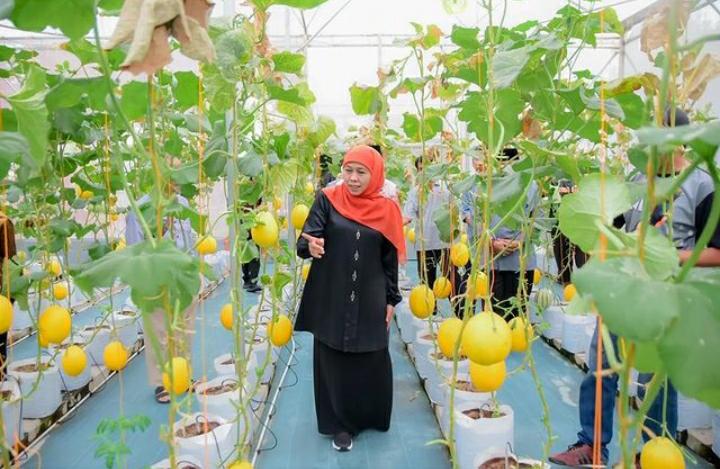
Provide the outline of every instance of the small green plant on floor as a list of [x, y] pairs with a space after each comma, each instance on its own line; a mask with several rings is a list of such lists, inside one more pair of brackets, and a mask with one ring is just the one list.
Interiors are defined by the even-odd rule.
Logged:
[[138, 415], [130, 417], [122, 416], [116, 419], [107, 418], [100, 421], [96, 430], [95, 439], [99, 444], [95, 452], [95, 458], [100, 459], [104, 459], [105, 467], [109, 469], [116, 467], [124, 467], [124, 462], [131, 451], [125, 440], [125, 436], [126, 432], [143, 432], [150, 426], [151, 422], [150, 418], [144, 415]]

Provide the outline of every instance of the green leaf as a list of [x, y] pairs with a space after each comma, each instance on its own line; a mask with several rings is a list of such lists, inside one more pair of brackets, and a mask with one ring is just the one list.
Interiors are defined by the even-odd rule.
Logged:
[[241, 27], [242, 28], [233, 29], [220, 35], [215, 42], [215, 48], [217, 52], [217, 59], [216, 63], [222, 77], [232, 82], [239, 80], [243, 69], [248, 63], [252, 56], [253, 48], [253, 41], [250, 33], [247, 28]]
[[479, 32], [479, 28], [465, 28], [454, 24], [451, 35], [451, 41], [463, 49], [476, 50], [480, 49], [481, 45], [478, 39]]
[[597, 259], [593, 259], [582, 268], [574, 273], [572, 280], [582, 295], [590, 295], [604, 321], [613, 333], [634, 341], [648, 342], [658, 340], [670, 324], [679, 314], [689, 302], [702, 300], [701, 296], [687, 287], [654, 280], [647, 274], [637, 258], [617, 258], [601, 262]]
[[689, 145], [704, 158], [712, 158], [715, 154], [720, 143], [720, 120], [715, 120], [707, 123], [675, 127], [645, 127], [637, 130], [635, 134], [640, 145], [672, 146]]
[[272, 59], [274, 64], [274, 70], [278, 72], [290, 73], [300, 75], [305, 64], [305, 57], [303, 54], [299, 54], [283, 51], [272, 55]]
[[659, 343], [659, 352], [668, 375], [674, 386], [685, 395], [703, 401], [715, 408], [720, 408], [720, 367], [712, 366], [713, 358], [720, 356], [720, 304], [716, 302], [720, 288], [720, 278], [717, 269], [694, 269], [695, 275], [690, 275], [688, 283], [681, 285], [690, 292], [679, 306], [679, 313]]
[[309, 134], [309, 138], [312, 144], [316, 147], [326, 142], [336, 131], [336, 126], [334, 120], [326, 116], [319, 116], [317, 121], [314, 126], [313, 131]]
[[21, 134], [17, 132], [0, 132], [0, 160], [2, 163], [2, 172], [0, 172], [0, 180], [6, 176], [11, 163], [16, 163], [20, 161], [31, 164], [35, 164], [30, 153], [29, 143], [26, 138]]
[[[649, 276], [657, 280], [665, 280], [678, 270], [679, 260], [676, 248], [671, 240], [654, 227], [650, 227], [646, 233], [642, 263]], [[605, 231], [608, 241], [608, 257], [625, 257], [629, 255], [634, 256], [637, 251], [639, 233], [626, 233], [610, 226]], [[612, 251], [619, 251], [624, 254], [617, 254]]]
[[270, 99], [296, 104], [302, 106], [307, 104], [306, 100], [301, 95], [301, 91], [296, 87], [285, 89], [281, 86], [269, 81], [268, 80], [265, 84]]
[[184, 111], [194, 106], [198, 105], [199, 97], [199, 79], [195, 73], [188, 71], [175, 72], [174, 76], [176, 83], [173, 89], [173, 93], [176, 102], [176, 106], [180, 111]]
[[492, 65], [493, 73], [493, 78], [496, 88], [504, 88], [509, 86], [513, 83], [527, 63], [530, 58], [530, 54], [535, 48], [527, 46], [521, 48], [498, 52], [493, 59]]
[[47, 90], [45, 72], [35, 65], [31, 65], [25, 78], [23, 86], [19, 92], [7, 97], [12, 106], [17, 118], [18, 131], [27, 139], [30, 149], [30, 153], [38, 166], [42, 166], [45, 162], [48, 142], [48, 135], [50, 128], [50, 124], [48, 120], [48, 111], [44, 101]]
[[[459, 228], [460, 224], [459, 219], [459, 209], [455, 206], [450, 207], [446, 206], [436, 208], [432, 216], [435, 224], [439, 231], [440, 239], [445, 242], [451, 242], [459, 233]], [[450, 229], [454, 226], [454, 230]]]
[[310, 126], [313, 121], [313, 115], [310, 109], [302, 105], [282, 101], [277, 104], [278, 111], [300, 126], [305, 127]]
[[373, 87], [353, 85], [350, 89], [351, 100], [353, 111], [356, 115], [369, 115], [374, 114], [380, 111], [382, 107], [382, 102], [380, 92], [378, 87]]
[[443, 121], [441, 117], [435, 115], [433, 116], [426, 116], [421, 130], [420, 121], [414, 114], [408, 113], [404, 113], [403, 118], [403, 130], [408, 138], [416, 142], [424, 140], [426, 141], [431, 139], [441, 131], [443, 126]]
[[592, 174], [587, 176], [580, 181], [578, 192], [563, 197], [559, 211], [559, 225], [561, 230], [570, 240], [584, 251], [588, 252], [595, 248], [600, 236], [599, 223], [611, 224], [614, 218], [630, 208], [632, 203], [627, 186], [620, 179], [606, 174], [603, 184], [599, 174]]
[[494, 117], [492, 131], [492, 139], [495, 148], [499, 148], [519, 134], [522, 129], [522, 121], [519, 116], [525, 106], [525, 101], [517, 90], [510, 88], [505, 88], [496, 92], [493, 108], [489, 110], [488, 94], [484, 92], [470, 92], [460, 106], [461, 110], [459, 114], [460, 120], [468, 123], [468, 129], [477, 135], [479, 140], [489, 147], [490, 140], [490, 122], [489, 112], [493, 113]]
[[96, 288], [110, 287], [117, 278], [131, 287], [131, 299], [146, 314], [160, 308], [164, 309], [164, 294], [168, 295], [169, 304], [174, 308], [177, 301], [181, 312], [191, 304], [200, 287], [199, 267], [198, 260], [179, 250], [171, 240], [157, 240], [155, 248], [148, 240], [108, 254], [97, 260], [83, 265], [77, 269], [71, 269], [71, 273], [77, 285], [84, 291], [89, 293]]
[[136, 120], [146, 115], [148, 107], [148, 90], [147, 85], [148, 84], [136, 81], [125, 84], [122, 88], [122, 94], [120, 102], [121, 107], [124, 113], [129, 120]]
[[596, 95], [588, 96], [585, 93], [583, 88], [579, 88], [580, 96], [587, 109], [599, 111], [604, 107], [605, 113], [622, 121], [626, 118], [624, 112], [621, 106], [613, 99], [605, 99], [601, 101], [600, 97]]
[[63, 33], [71, 39], [76, 39], [85, 36], [93, 26], [95, 20], [94, 7], [94, 0], [15, 0], [15, 6], [11, 18], [14, 24], [20, 29], [28, 31], [40, 32], [49, 26], [60, 29]]
[[241, 174], [253, 178], [259, 175], [263, 169], [263, 162], [261, 156], [254, 151], [248, 150], [243, 157], [238, 158], [238, 169]]

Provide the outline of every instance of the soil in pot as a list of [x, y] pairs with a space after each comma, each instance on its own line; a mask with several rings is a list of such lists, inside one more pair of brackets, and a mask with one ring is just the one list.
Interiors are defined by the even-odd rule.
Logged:
[[426, 334], [422, 336], [421, 339], [429, 341], [433, 341], [436, 339], [436, 335], [434, 334]]
[[0, 392], [0, 400], [7, 401], [5, 400], [10, 400], [13, 396], [13, 392], [10, 390], [3, 390], [1, 391]]
[[41, 363], [39, 367], [37, 363], [31, 363], [23, 365], [14, 368], [15, 371], [20, 372], [29, 373], [33, 372], [44, 371], [50, 368], [50, 365], [45, 363]]
[[230, 382], [208, 388], [203, 391], [203, 394], [208, 395], [216, 395], [223, 394], [229, 392], [235, 391], [239, 388], [237, 382]]
[[457, 380], [455, 384], [455, 389], [458, 390], [468, 392], [477, 392], [474, 387], [472, 383], [473, 382], [462, 380]]
[[87, 331], [102, 330], [109, 330], [112, 328], [108, 325], [100, 325], [98, 326], [87, 326], [83, 329]]
[[484, 462], [480, 465], [478, 469], [506, 469], [504, 468], [513, 469], [530, 469], [534, 467], [532, 464], [524, 463], [520, 463], [513, 457], [508, 457], [507, 459], [504, 457], [496, 457]]
[[207, 422], [193, 423], [177, 430], [175, 436], [181, 438], [189, 438], [205, 434], [210, 432], [221, 425], [221, 423], [213, 421]]
[[117, 314], [123, 316], [130, 317], [134, 317], [138, 314], [133, 311], [127, 310], [122, 310], [117, 313]]
[[505, 414], [501, 412], [496, 413], [489, 409], [485, 409], [476, 408], [470, 409], [461, 412], [471, 419], [476, 420], [483, 418], [499, 418], [505, 416]]

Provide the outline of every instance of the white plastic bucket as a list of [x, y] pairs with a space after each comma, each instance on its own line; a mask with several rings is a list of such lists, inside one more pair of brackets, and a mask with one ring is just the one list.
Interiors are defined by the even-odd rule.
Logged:
[[590, 340], [592, 336], [588, 337], [587, 329], [592, 328], [593, 331], [597, 320], [594, 315], [575, 315], [563, 314], [562, 336], [561, 341], [563, 349], [573, 354], [586, 353], [590, 345]]
[[[427, 352], [426, 357], [429, 365], [428, 370], [429, 370], [425, 385], [428, 396], [433, 403], [444, 406], [446, 405], [445, 399], [446, 395], [443, 384], [451, 379], [453, 371], [453, 361], [442, 358], [436, 359], [433, 355], [434, 352], [431, 350]], [[468, 367], [469, 361], [465, 359], [458, 360], [457, 376], [469, 374]]]
[[141, 321], [140, 314], [124, 309], [123, 310], [114, 312], [110, 322], [114, 327], [117, 337], [129, 351], [134, 348], [138, 338], [139, 329], [138, 325]]
[[[216, 394], [206, 394], [204, 391], [227, 384], [235, 385], [238, 381], [236, 376], [219, 376], [211, 380], [197, 385], [195, 395], [201, 409], [207, 408], [207, 411], [212, 414], [218, 415], [228, 420], [241, 422], [236, 428], [245, 428], [244, 423], [244, 417], [237, 415], [237, 407], [240, 401], [237, 388]], [[252, 429], [252, 423], [255, 419], [252, 409], [252, 400], [256, 400], [260, 391], [259, 389], [255, 396], [250, 397], [244, 394], [243, 399], [246, 403], [246, 416], [250, 424], [250, 429]], [[254, 381], [251, 386], [246, 386], [243, 392], [251, 392], [254, 385]]]
[[[235, 430], [235, 426], [219, 415], [196, 413], [181, 419], [173, 425], [174, 439], [179, 454], [185, 454], [199, 461], [203, 461], [203, 467], [212, 468], [216, 467], [233, 452], [237, 434]], [[221, 424], [209, 432], [199, 435], [186, 437], [178, 436], [177, 431], [189, 425], [205, 422], [215, 422]]]
[[[495, 418], [488, 418], [472, 419], [462, 412], [479, 407], [472, 405], [465, 405], [455, 407], [455, 441], [459, 467], [464, 468], [478, 467], [482, 462], [495, 455], [505, 455], [514, 445], [514, 414], [512, 408], [506, 405], [501, 405], [499, 409], [503, 416]], [[478, 464], [474, 465], [477, 458], [483, 458]]]
[[91, 326], [87, 326], [80, 331], [78, 335], [86, 344], [85, 350], [88, 356], [90, 363], [94, 365], [102, 365], [104, 361], [103, 356], [104, 350], [110, 341], [110, 327], [107, 323], [101, 325]]
[[58, 367], [47, 357], [42, 357], [41, 362], [49, 367], [42, 372], [36, 389], [32, 391], [38, 379], [39, 372], [35, 371], [19, 371], [18, 368], [26, 365], [37, 364], [37, 357], [28, 359], [12, 362], [8, 367], [10, 375], [18, 378], [23, 396], [23, 418], [43, 418], [53, 414], [61, 404], [62, 398], [62, 384]]
[[713, 411], [709, 406], [699, 401], [687, 397], [678, 392], [678, 430], [708, 428], [712, 427]]
[[564, 314], [561, 307], [556, 305], [547, 308], [544, 313], [544, 318], [548, 325], [547, 329], [542, 332], [544, 336], [549, 339], [562, 339], [564, 321], [563, 318]]
[[9, 379], [0, 383], [0, 390], [4, 394], [7, 392], [12, 393], [6, 398], [2, 399], [2, 404], [5, 440], [5, 448], [12, 448], [15, 442], [22, 439], [21, 417], [20, 413], [21, 407], [21, 392], [18, 383], [13, 376]]
[[433, 340], [425, 337], [430, 335], [429, 331], [422, 329], [416, 333], [415, 341], [412, 343], [413, 353], [415, 357], [415, 365], [419, 375], [423, 379], [427, 379], [429, 372], [428, 368], [431, 366], [428, 360], [428, 352], [436, 350]]
[[67, 341], [60, 346], [54, 345], [49, 346], [52, 354], [58, 353], [55, 360], [60, 373], [62, 386], [64, 391], [73, 391], [82, 388], [90, 382], [92, 378], [91, 369], [92, 364], [88, 358], [85, 369], [77, 376], [71, 376], [65, 373], [62, 366], [62, 357], [67, 347], [72, 344], [77, 345], [84, 349], [86, 344], [81, 337], [77, 337], [72, 342]]
[[713, 451], [716, 455], [720, 456], [720, 410], [714, 412], [712, 422], [713, 436], [714, 438], [712, 447]]

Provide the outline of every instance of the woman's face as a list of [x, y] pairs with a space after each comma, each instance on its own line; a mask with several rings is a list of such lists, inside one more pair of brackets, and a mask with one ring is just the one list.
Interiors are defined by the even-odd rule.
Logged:
[[351, 162], [343, 165], [343, 179], [349, 190], [352, 195], [361, 195], [366, 189], [371, 179], [371, 173], [367, 167], [359, 163], [355, 163]]

